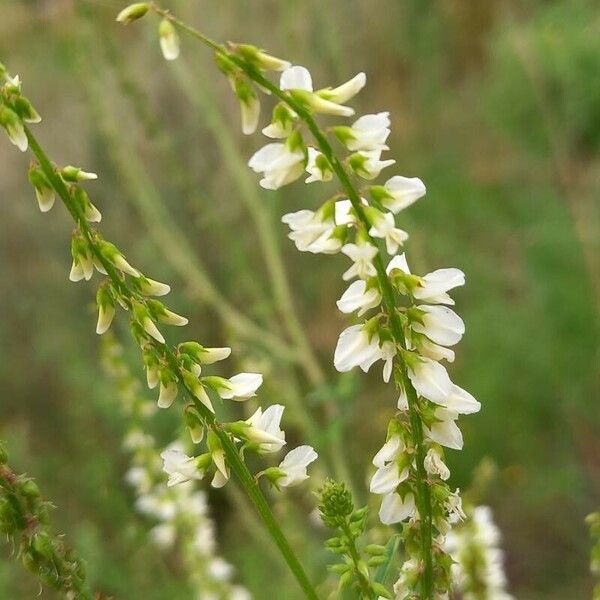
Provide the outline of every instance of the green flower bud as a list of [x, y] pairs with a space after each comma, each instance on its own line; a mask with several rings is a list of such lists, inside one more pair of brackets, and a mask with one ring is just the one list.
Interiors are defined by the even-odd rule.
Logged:
[[145, 16], [148, 11], [150, 7], [149, 3], [145, 2], [138, 2], [130, 5], [120, 11], [116, 18], [116, 21], [127, 25], [132, 22]]

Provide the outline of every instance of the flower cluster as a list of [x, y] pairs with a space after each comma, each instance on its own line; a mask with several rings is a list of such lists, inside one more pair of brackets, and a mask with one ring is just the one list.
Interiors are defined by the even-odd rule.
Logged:
[[45, 585], [60, 592], [66, 600], [102, 600], [100, 595], [93, 596], [87, 585], [85, 565], [66, 544], [63, 536], [54, 535], [49, 526], [49, 509], [52, 505], [42, 499], [37, 485], [30, 477], [14, 473], [7, 463], [8, 458], [4, 449], [0, 446], [0, 530], [11, 542], [19, 557], [27, 569], [36, 574]]
[[445, 548], [455, 561], [452, 566], [453, 580], [454, 587], [459, 590], [464, 600], [476, 600], [480, 598], [486, 598], [492, 600], [509, 600], [513, 598], [506, 590], [507, 583], [503, 565], [503, 553], [499, 547], [500, 533], [493, 521], [491, 510], [486, 506], [479, 506], [467, 511], [466, 521], [448, 533], [445, 542]]
[[[340, 373], [358, 367], [365, 372], [382, 360], [384, 382], [394, 377], [399, 393], [396, 415], [390, 423], [386, 442], [373, 461], [377, 470], [371, 481], [371, 492], [383, 496], [380, 513], [381, 522], [391, 525], [406, 522], [406, 538], [415, 541], [406, 547], [416, 549], [403, 568], [404, 581], [417, 580], [426, 559], [419, 548], [429, 545], [438, 592], [444, 594], [449, 586], [449, 558], [442, 550], [443, 535], [464, 516], [458, 491], [452, 492], [445, 482], [451, 476], [444, 460], [444, 448], [461, 449], [464, 441], [456, 423], [459, 415], [477, 412], [480, 406], [475, 398], [452, 382], [443, 363], [454, 361], [453, 346], [459, 342], [465, 330], [463, 320], [449, 307], [455, 304], [448, 292], [465, 283], [464, 273], [456, 268], [439, 269], [423, 276], [413, 274], [401, 249], [409, 235], [396, 225], [396, 215], [425, 195], [425, 186], [419, 178], [394, 175], [381, 184], [354, 185], [353, 180], [371, 182], [396, 161], [384, 158], [391, 124], [388, 112], [364, 115], [351, 124], [331, 127], [328, 131], [349, 152], [342, 162], [334, 153], [330, 142], [313, 117], [318, 113], [350, 118], [355, 110], [345, 105], [367, 82], [363, 72], [338, 87], [314, 90], [310, 71], [298, 65], [284, 68], [278, 85], [266, 88], [281, 100], [274, 108], [272, 122], [261, 132], [274, 140], [256, 152], [249, 161], [250, 168], [261, 175], [260, 186], [271, 191], [290, 183], [307, 173], [306, 183], [331, 181], [335, 173], [343, 188], [314, 211], [306, 209], [284, 215], [282, 221], [290, 227], [290, 237], [300, 251], [328, 254], [342, 253], [352, 261], [342, 280], [351, 282], [337, 303], [340, 311], [366, 318], [342, 331], [334, 355], [334, 365]], [[265, 86], [263, 72], [270, 67], [255, 61], [250, 63], [234, 44], [227, 58], [219, 59]], [[306, 125], [315, 140], [315, 147], [306, 144], [304, 138]], [[407, 586], [407, 597], [418, 588]], [[384, 252], [391, 257], [385, 265]]]
[[[177, 549], [181, 555], [189, 581], [198, 599], [227, 600], [247, 600], [251, 597], [244, 587], [232, 584], [233, 567], [217, 554], [214, 523], [210, 517], [206, 493], [197, 489], [191, 481], [174, 488], [166, 487], [164, 474], [155, 438], [148, 432], [149, 419], [156, 411], [155, 405], [147, 400], [142, 393], [140, 383], [131, 373], [123, 357], [123, 349], [111, 335], [103, 337], [102, 356], [105, 370], [113, 380], [118, 391], [120, 409], [127, 421], [129, 429], [124, 441], [124, 447], [131, 455], [132, 466], [127, 473], [126, 480], [135, 489], [137, 510], [156, 523], [150, 531], [151, 540], [164, 551]], [[176, 440], [166, 451], [182, 451], [184, 440]]]
[[[71, 281], [90, 280], [96, 270], [105, 277], [97, 290], [98, 320], [96, 330], [100, 335], [109, 330], [118, 305], [129, 314], [132, 335], [141, 349], [149, 388], [159, 387], [158, 406], [167, 409], [173, 402], [181, 388], [190, 401], [185, 410], [185, 417], [194, 445], [204, 442], [207, 451], [191, 458], [173, 448], [163, 453], [164, 469], [168, 472], [171, 485], [212, 474], [212, 486], [220, 487], [226, 484], [233, 470], [256, 506], [272, 537], [282, 544], [283, 535], [244, 461], [244, 452], [263, 454], [278, 451], [285, 443], [284, 433], [279, 428], [283, 407], [273, 406], [263, 412], [260, 408], [249, 420], [221, 423], [216, 417], [212, 399], [244, 401], [254, 396], [262, 383], [262, 374], [241, 373], [229, 378], [204, 374], [204, 367], [229, 357], [230, 348], [208, 348], [193, 340], [174, 347], [168, 344], [157, 324], [183, 326], [189, 321], [155, 298], [166, 295], [170, 290], [169, 286], [149, 278], [130, 263], [116, 246], [103, 238], [93, 225], [101, 220], [101, 215], [80, 183], [97, 177], [73, 166], [60, 168], [52, 164], [25, 123], [41, 120], [28, 100], [22, 95], [19, 77], [11, 78], [5, 68], [0, 64], [0, 121], [13, 143], [23, 150], [29, 147], [37, 160], [30, 166], [30, 180], [43, 213], [51, 209], [56, 197], [60, 198], [76, 224], [71, 246], [73, 261], [70, 274]], [[301, 446], [289, 452], [277, 467], [271, 467], [261, 473], [275, 487], [296, 485], [308, 477], [307, 468], [318, 456], [310, 446]], [[307, 578], [296, 558], [286, 553], [285, 558], [299, 581], [310, 590]]]

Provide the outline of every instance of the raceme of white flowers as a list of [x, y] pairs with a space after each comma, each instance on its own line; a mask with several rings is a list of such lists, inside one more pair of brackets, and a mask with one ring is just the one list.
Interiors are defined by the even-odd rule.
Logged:
[[501, 535], [493, 520], [491, 509], [486, 506], [477, 506], [468, 512], [468, 517], [465, 522], [448, 533], [445, 542], [445, 548], [455, 561], [452, 567], [454, 585], [464, 600], [476, 600], [480, 598], [485, 598], [491, 600], [512, 600], [513, 598], [506, 590], [507, 581], [504, 571], [502, 551], [499, 546]]
[[[206, 443], [207, 452], [194, 457], [167, 454], [164, 458], [164, 468], [170, 474], [170, 483], [178, 483], [212, 474], [212, 485], [219, 488], [228, 481], [230, 472], [220, 438], [208, 424], [220, 427], [238, 449], [263, 454], [278, 452], [285, 444], [285, 433], [278, 428], [284, 407], [274, 406], [258, 412], [248, 421], [219, 423], [207, 418], [207, 414], [214, 414], [213, 398], [244, 402], [255, 396], [263, 381], [262, 375], [257, 373], [240, 373], [228, 378], [204, 373], [205, 367], [229, 358], [230, 348], [206, 347], [194, 341], [181, 343], [173, 350], [167, 343], [158, 325], [185, 326], [189, 320], [174, 312], [156, 298], [170, 293], [170, 286], [149, 278], [131, 264], [115, 245], [105, 240], [92, 225], [101, 221], [101, 215], [80, 183], [96, 179], [96, 175], [72, 166], [61, 168], [54, 166], [51, 177], [41, 164], [33, 162], [28, 175], [42, 212], [48, 212], [61, 192], [68, 197], [65, 202], [77, 225], [71, 241], [72, 263], [69, 279], [74, 282], [91, 279], [95, 270], [105, 277], [97, 291], [98, 320], [96, 330], [99, 335], [108, 332], [119, 305], [130, 314], [132, 334], [141, 348], [149, 389], [159, 388], [157, 404], [162, 409], [171, 407], [182, 387], [195, 401], [185, 408], [186, 422], [194, 444]], [[20, 77], [10, 77], [4, 66], [0, 64], [0, 81], [5, 81], [0, 90], [0, 124], [6, 129], [10, 140], [22, 150], [27, 150], [29, 143], [24, 122], [40, 122], [40, 116], [21, 92]], [[275, 487], [295, 485], [307, 477], [306, 468], [317, 457], [311, 447], [302, 446], [288, 453], [279, 466], [262, 472]], [[174, 50], [165, 53], [174, 58]], [[161, 32], [169, 28], [161, 24]], [[168, 47], [171, 41], [162, 44]]]
[[[192, 481], [172, 488], [165, 486], [165, 476], [155, 438], [148, 431], [149, 422], [157, 407], [143, 396], [141, 384], [131, 373], [124, 359], [122, 346], [111, 336], [104, 336], [102, 346], [102, 358], [105, 371], [113, 380], [118, 392], [119, 406], [129, 427], [122, 446], [130, 454], [132, 465], [126, 475], [126, 480], [136, 493], [136, 509], [155, 523], [149, 533], [152, 542], [165, 552], [176, 550], [182, 558], [184, 570], [197, 600], [249, 600], [250, 595], [245, 588], [232, 583], [233, 567], [218, 555], [214, 523], [210, 516], [206, 492], [198, 490]], [[184, 439], [172, 443], [164, 452], [183, 452]]]
[[[452, 382], [444, 364], [454, 362], [454, 348], [465, 332], [464, 323], [454, 310], [450, 292], [465, 283], [464, 273], [457, 268], [442, 268], [422, 276], [412, 273], [402, 249], [409, 235], [396, 224], [397, 215], [424, 196], [427, 190], [421, 179], [393, 174], [381, 184], [370, 183], [396, 162], [385, 157], [391, 123], [388, 111], [354, 117], [354, 110], [345, 104], [366, 85], [364, 72], [338, 87], [315, 90], [310, 72], [302, 66], [285, 66], [282, 60], [276, 67], [282, 71], [278, 87], [285, 94], [274, 108], [272, 122], [261, 131], [272, 140], [250, 157], [249, 167], [261, 176], [260, 185], [267, 190], [276, 190], [306, 175], [306, 183], [331, 181], [337, 172], [330, 152], [316, 136], [314, 147], [305, 142], [304, 120], [296, 106], [312, 115], [320, 114], [354, 118], [349, 125], [335, 125], [327, 130], [348, 153], [341, 164], [346, 173], [360, 183], [360, 203], [352, 203], [346, 187], [315, 210], [304, 209], [284, 215], [281, 220], [290, 228], [289, 237], [301, 252], [345, 255], [351, 262], [341, 278], [349, 284], [336, 305], [344, 314], [356, 313], [358, 320], [341, 333], [334, 355], [334, 365], [341, 373], [357, 367], [366, 372], [380, 362], [385, 383], [394, 377], [398, 387], [397, 414], [389, 424], [387, 440], [373, 461], [376, 470], [370, 482], [371, 492], [382, 496], [380, 519], [385, 524], [407, 523], [406, 537], [417, 539], [422, 518], [423, 494], [418, 485], [419, 478], [430, 489], [430, 515], [435, 543], [439, 545], [452, 526], [464, 518], [458, 491], [452, 492], [446, 483], [451, 474], [444, 460], [444, 448], [460, 450], [464, 442], [457, 422], [460, 415], [478, 412], [480, 404], [472, 395]], [[416, 549], [405, 564], [397, 587], [400, 598], [415, 592], [423, 558]], [[383, 305], [382, 276], [387, 277], [394, 296], [395, 310], [403, 340], [393, 336], [388, 306]], [[251, 86], [238, 62], [221, 58], [220, 66], [230, 79], [240, 78]], [[442, 552], [436, 563], [446, 575], [436, 582], [437, 593], [443, 595], [449, 590], [449, 563]], [[263, 72], [270, 68], [261, 63], [256, 53], [236, 54]], [[258, 127], [257, 91], [253, 91], [254, 117], [252, 127], [242, 126], [245, 134]], [[422, 440], [415, 434], [411, 410], [422, 430]], [[411, 407], [409, 396], [414, 393], [416, 397]], [[243, 112], [244, 98], [238, 94]], [[424, 459], [417, 465], [419, 451]], [[408, 380], [402, 378], [402, 367]]]

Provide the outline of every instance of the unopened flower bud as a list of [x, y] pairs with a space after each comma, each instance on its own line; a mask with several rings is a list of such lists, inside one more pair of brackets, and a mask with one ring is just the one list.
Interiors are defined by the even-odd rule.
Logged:
[[180, 44], [179, 37], [172, 22], [167, 17], [161, 20], [159, 27], [159, 39], [162, 53], [165, 59], [170, 61], [178, 58], [180, 51]]
[[30, 168], [28, 176], [31, 184], [34, 188], [39, 207], [41, 212], [48, 212], [53, 207], [55, 200], [55, 191], [42, 170], [32, 165]]
[[28, 146], [28, 140], [20, 117], [10, 108], [4, 105], [0, 105], [0, 125], [5, 128], [6, 131], [11, 142], [19, 148], [23, 152], [27, 150]]
[[63, 168], [60, 173], [63, 179], [66, 181], [74, 183], [81, 181], [88, 180], [95, 180], [98, 178], [97, 174], [90, 172], [85, 172], [80, 168], [69, 165]]
[[115, 20], [124, 24], [128, 24], [132, 22], [145, 16], [149, 9], [150, 5], [146, 2], [138, 2], [130, 5], [120, 11]]

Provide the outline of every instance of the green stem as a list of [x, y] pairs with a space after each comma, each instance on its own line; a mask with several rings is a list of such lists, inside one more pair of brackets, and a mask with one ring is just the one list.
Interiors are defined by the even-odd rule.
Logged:
[[[196, 406], [203, 418], [215, 431], [218, 436], [229, 461], [229, 465], [258, 512], [267, 530], [270, 534], [307, 598], [311, 600], [319, 600], [316, 592], [303, 568], [274, 517], [261, 491], [249, 470], [238, 454], [237, 448], [227, 433], [222, 430], [214, 415], [196, 399], [192, 392], [185, 386], [177, 359], [173, 351], [168, 345], [154, 342], [162, 349], [173, 371], [177, 374], [186, 393]], [[44, 174], [81, 230], [95, 256], [104, 268], [113, 285], [125, 299], [132, 301], [133, 295], [114, 267], [104, 256], [97, 246], [94, 232], [79, 208], [73, 201], [65, 184], [30, 130], [25, 125], [25, 130], [31, 150], [37, 159]]]
[[[284, 102], [305, 122], [313, 136], [321, 153], [327, 158], [348, 197], [370, 243], [377, 246], [376, 242], [369, 236], [370, 223], [363, 208], [360, 197], [345, 168], [334, 152], [333, 148], [309, 111], [289, 94], [281, 90], [269, 80], [254, 66], [231, 54], [221, 45], [212, 40], [193, 27], [182, 21], [160, 7], [153, 5], [153, 10], [215, 51], [229, 57], [256, 83]], [[423, 577], [421, 583], [422, 600], [431, 600], [433, 596], [432, 523], [431, 495], [424, 466], [425, 451], [423, 441], [423, 430], [419, 410], [417, 394], [409, 378], [406, 365], [402, 359], [397, 358], [402, 384], [408, 399], [410, 421], [416, 450], [417, 476], [417, 501], [420, 517], [420, 527], [423, 561]], [[373, 260], [386, 314], [388, 318], [393, 339], [399, 347], [406, 349], [406, 344], [400, 320], [396, 311], [395, 293], [386, 272], [380, 252]]]
[[347, 522], [346, 522], [341, 525], [341, 529], [345, 534], [350, 543], [348, 548], [354, 567], [355, 572], [359, 582], [359, 584], [366, 598], [372, 600], [376, 600], [376, 595], [372, 588], [369, 580], [360, 569], [360, 557], [357, 550], [355, 542], [356, 539], [351, 530]]

